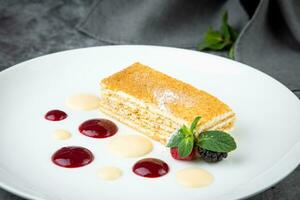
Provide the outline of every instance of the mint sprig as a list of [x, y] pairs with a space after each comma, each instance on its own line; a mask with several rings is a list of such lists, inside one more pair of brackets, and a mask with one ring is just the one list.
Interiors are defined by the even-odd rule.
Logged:
[[220, 29], [221, 30], [214, 30], [211, 26], [205, 34], [202, 43], [198, 44], [197, 48], [199, 51], [206, 50], [216, 50], [214, 51], [228, 50], [228, 55], [232, 60], [234, 56], [233, 48], [234, 50], [234, 44], [238, 36], [238, 34], [228, 23], [228, 13], [229, 12], [225, 11], [222, 16], [222, 23]]
[[178, 147], [178, 152], [180, 157], [187, 157], [192, 151], [194, 146], [195, 140], [194, 134], [198, 123], [201, 118], [202, 117], [198, 116], [193, 121], [190, 127], [190, 128], [185, 125], [182, 126], [170, 139], [167, 145], [167, 147], [171, 147], [170, 148], [174, 147]]
[[179, 129], [176, 133], [172, 135], [172, 136], [169, 140], [168, 145], [167, 143], [167, 147], [174, 148], [172, 147], [177, 147], [181, 141], [185, 138], [185, 136], [182, 131], [182, 129]]
[[234, 138], [225, 132], [219, 131], [206, 131], [196, 135], [197, 126], [201, 118], [201, 116], [195, 117], [189, 128], [184, 124], [170, 139], [166, 147], [174, 148], [172, 147], [177, 147], [178, 149], [179, 156], [183, 158], [189, 156], [195, 146], [208, 150], [212, 151], [217, 152], [227, 153], [236, 149], [237, 147]]
[[196, 117], [195, 117], [192, 123], [190, 128], [190, 132], [194, 134], [194, 133], [196, 129], [197, 125], [201, 118], [202, 117], [198, 116]]

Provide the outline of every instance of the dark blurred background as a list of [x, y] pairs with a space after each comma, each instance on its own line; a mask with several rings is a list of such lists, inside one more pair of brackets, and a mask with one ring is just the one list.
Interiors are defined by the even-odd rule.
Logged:
[[[94, 39], [80, 31], [76, 28], [81, 20], [86, 17], [93, 4], [93, 0], [16, 0], [0, 0], [0, 71], [25, 60], [54, 52], [71, 49], [94, 46], [105, 45], [111, 45], [108, 43], [99, 41]], [[273, 187], [253, 197], [248, 200], [300, 200], [300, 166], [295, 171], [282, 181]], [[0, 200], [20, 200], [23, 199], [10, 193], [0, 189]], [[300, 90], [295, 90], [294, 93], [300, 98]]]

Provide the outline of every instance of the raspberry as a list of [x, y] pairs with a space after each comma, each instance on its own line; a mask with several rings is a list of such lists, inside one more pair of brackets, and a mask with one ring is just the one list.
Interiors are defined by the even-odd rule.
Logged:
[[201, 148], [199, 148], [198, 151], [200, 157], [204, 160], [208, 162], [216, 162], [220, 161], [224, 158], [226, 158], [228, 154], [227, 153], [217, 152], [212, 151]]
[[170, 152], [173, 158], [177, 160], [181, 160], [188, 161], [193, 160], [196, 156], [196, 149], [194, 148], [190, 154], [191, 155], [189, 155], [186, 157], [180, 157], [178, 152], [178, 148], [176, 147], [174, 147], [170, 149]]

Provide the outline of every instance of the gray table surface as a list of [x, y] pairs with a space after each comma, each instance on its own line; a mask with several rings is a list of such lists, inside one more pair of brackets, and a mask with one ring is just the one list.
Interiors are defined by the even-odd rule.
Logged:
[[[93, 39], [77, 31], [75, 27], [82, 18], [86, 16], [88, 11], [92, 4], [93, 0], [58, 0], [54, 1], [44, 0], [0, 0], [0, 71], [20, 62], [36, 57], [54, 52], [71, 49], [103, 45], [109, 45], [108, 43], [100, 42]], [[295, 171], [275, 186], [255, 196], [248, 199], [250, 200], [300, 200], [300, 166]], [[0, 200], [20, 200], [24, 199], [0, 189]], [[300, 99], [300, 91], [293, 91]]]

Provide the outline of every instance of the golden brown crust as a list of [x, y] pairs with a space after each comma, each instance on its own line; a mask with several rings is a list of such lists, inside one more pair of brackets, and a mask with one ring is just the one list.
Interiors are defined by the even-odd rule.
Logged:
[[188, 84], [166, 75], [140, 63], [134, 63], [134, 64], [102, 80], [101, 85], [103, 88], [115, 91], [120, 91], [134, 97], [139, 100], [156, 106], [162, 110], [171, 114], [174, 116], [190, 123], [194, 118], [196, 116], [201, 116], [200, 126], [201, 125], [219, 116], [221, 116], [232, 111], [228, 106], [215, 97]]

